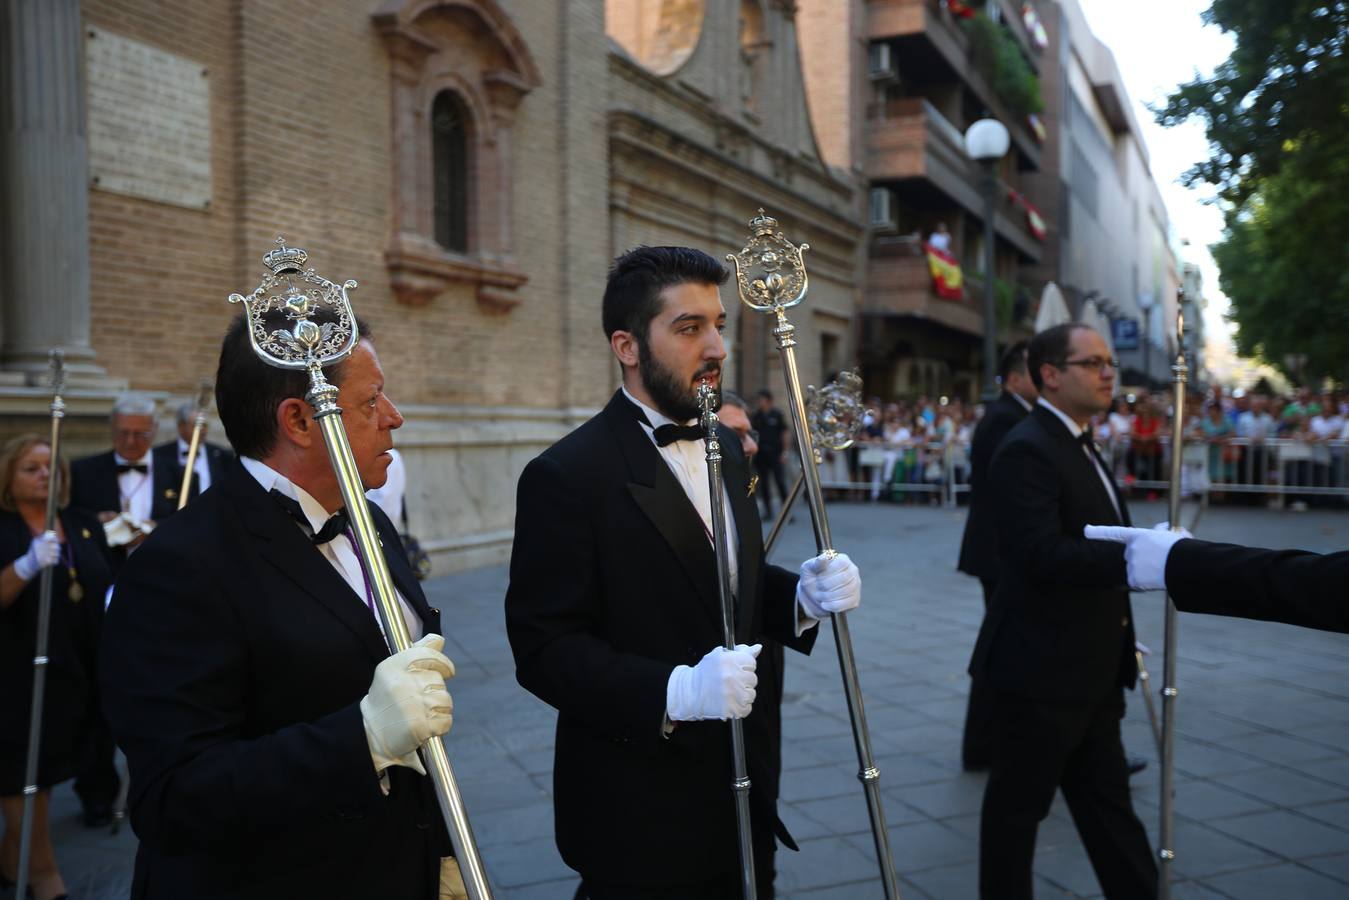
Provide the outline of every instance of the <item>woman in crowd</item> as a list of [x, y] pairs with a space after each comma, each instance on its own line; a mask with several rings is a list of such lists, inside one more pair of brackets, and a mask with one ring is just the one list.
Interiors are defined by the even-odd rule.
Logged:
[[1208, 473], [1211, 484], [1220, 491], [1221, 485], [1234, 482], [1236, 478], [1236, 461], [1235, 448], [1230, 446], [1230, 440], [1234, 435], [1234, 426], [1218, 403], [1212, 403], [1207, 408], [1205, 415], [1200, 424], [1201, 438], [1208, 443]]
[[[93, 515], [64, 507], [57, 516], [55, 539], [43, 533], [52, 465], [50, 444], [34, 434], [10, 440], [0, 451], [0, 615], [0, 802], [5, 827], [0, 844], [0, 885], [8, 886], [16, 877], [18, 866], [41, 575], [43, 568], [53, 569], [47, 669], [29, 870], [31, 895], [38, 900], [66, 897], [66, 891], [54, 854], [48, 821], [51, 787], [74, 776], [80, 752], [79, 739], [90, 717], [99, 715], [94, 690], [94, 662], [106, 591], [112, 579], [102, 527]], [[63, 508], [68, 499], [68, 468], [62, 459], [59, 501]]]

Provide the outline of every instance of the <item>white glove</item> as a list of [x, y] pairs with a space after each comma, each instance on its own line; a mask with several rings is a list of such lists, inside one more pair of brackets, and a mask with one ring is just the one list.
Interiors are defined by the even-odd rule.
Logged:
[[19, 578], [25, 581], [31, 580], [40, 570], [51, 566], [57, 561], [60, 551], [60, 541], [55, 531], [47, 531], [33, 538], [28, 549], [24, 555], [15, 560], [14, 569]]
[[674, 669], [667, 684], [667, 715], [671, 722], [684, 721], [740, 719], [749, 715], [756, 695], [757, 677], [757, 657], [763, 647], [760, 643], [750, 646], [738, 644], [733, 651], [718, 647], [709, 652], [693, 668], [682, 664]]
[[445, 734], [451, 728], [453, 704], [444, 682], [455, 675], [453, 663], [440, 652], [444, 642], [440, 635], [428, 634], [407, 649], [384, 660], [376, 667], [369, 693], [359, 702], [369, 748], [377, 771], [396, 765], [403, 765], [426, 774], [415, 750], [429, 739]]
[[1131, 588], [1141, 591], [1165, 589], [1165, 572], [1168, 555], [1175, 543], [1192, 535], [1187, 531], [1174, 532], [1160, 528], [1148, 529], [1117, 526], [1104, 526], [1086, 525], [1083, 534], [1089, 539], [1111, 541], [1124, 544], [1128, 583]]
[[833, 555], [823, 554], [802, 562], [796, 596], [804, 612], [813, 619], [822, 619], [833, 613], [840, 613], [855, 609], [860, 605], [861, 587], [859, 571], [846, 554], [838, 553]]

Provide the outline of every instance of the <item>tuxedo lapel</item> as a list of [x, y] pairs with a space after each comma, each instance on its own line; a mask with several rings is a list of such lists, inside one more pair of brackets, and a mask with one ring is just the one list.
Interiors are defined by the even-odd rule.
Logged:
[[720, 629], [721, 617], [715, 554], [700, 517], [687, 495], [634, 416], [625, 406], [628, 402], [619, 391], [607, 406], [603, 414], [629, 466], [630, 479], [626, 487], [638, 507], [659, 532], [692, 582], [705, 609]]
[[376, 523], [379, 539], [384, 553], [384, 557], [394, 585], [421, 619], [425, 633], [441, 633], [441, 624], [436, 620], [422, 589], [410, 567], [400, 539], [392, 528], [380, 528], [375, 515], [376, 504], [369, 503], [372, 517]]
[[292, 582], [321, 607], [348, 627], [377, 662], [388, 656], [388, 648], [370, 609], [274, 500], [267, 496], [254, 478], [239, 465], [227, 476], [234, 480], [229, 493], [246, 528], [254, 536], [260, 556], [282, 576]]
[[[1107, 476], [1110, 481], [1110, 489], [1106, 488], [1097, 470], [1097, 466], [1087, 455], [1092, 452], [1081, 445], [1057, 416], [1049, 410], [1037, 405], [1034, 409], [1033, 414], [1049, 436], [1063, 452], [1069, 465], [1068, 472], [1075, 473], [1074, 478], [1075, 483], [1086, 485], [1103, 504], [1102, 510], [1122, 523], [1127, 525], [1128, 519], [1123, 500], [1107, 470]], [[1116, 503], [1120, 512], [1116, 514]]]
[[[757, 504], [748, 492], [748, 463], [738, 453], [724, 451], [722, 470], [724, 483], [737, 532], [737, 558], [739, 582], [737, 589], [737, 643], [741, 642], [750, 634], [755, 618], [762, 561], [762, 527]], [[731, 430], [723, 426], [720, 430], [724, 449], [732, 441], [738, 441], [739, 437]]]

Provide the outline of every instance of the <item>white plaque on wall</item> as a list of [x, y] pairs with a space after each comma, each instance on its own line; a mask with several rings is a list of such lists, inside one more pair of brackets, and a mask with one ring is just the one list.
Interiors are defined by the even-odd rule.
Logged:
[[88, 131], [90, 172], [93, 185], [102, 190], [198, 209], [208, 208], [212, 199], [209, 77], [203, 64], [92, 26], [86, 30]]

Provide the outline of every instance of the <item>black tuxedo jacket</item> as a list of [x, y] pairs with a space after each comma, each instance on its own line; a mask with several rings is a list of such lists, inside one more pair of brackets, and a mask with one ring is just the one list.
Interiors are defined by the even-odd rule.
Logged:
[[[110, 511], [119, 512], [122, 508], [114, 452], [108, 451], [103, 453], [77, 460], [71, 464], [71, 505], [95, 513]], [[177, 498], [181, 475], [174, 457], [163, 458], [151, 452], [150, 459], [152, 481], [150, 488], [152, 495], [150, 518], [157, 523], [171, 515], [177, 509]]]
[[[164, 496], [176, 509], [182, 482], [183, 468], [178, 461], [178, 444], [176, 439], [154, 447], [152, 451], [155, 471], [167, 470], [172, 472], [172, 482], [162, 486], [157, 482], [155, 486], [158, 494]], [[198, 453], [206, 458], [212, 486], [218, 484], [228, 471], [235, 457], [231, 451], [217, 445], [203, 442], [199, 446]], [[189, 501], [194, 500], [200, 493], [197, 477], [195, 471], [189, 489]]]
[[958, 570], [984, 579], [997, 579], [997, 538], [991, 492], [987, 487], [989, 468], [995, 452], [1011, 429], [1027, 416], [1027, 411], [1016, 398], [1004, 390], [987, 408], [974, 433], [971, 444], [970, 475], [971, 499], [958, 562]]
[[[123, 567], [105, 623], [100, 669], [107, 719], [129, 762], [129, 812], [139, 843], [131, 898], [407, 897], [429, 900], [437, 895], [439, 857], [451, 853], [429, 780], [404, 767], [390, 768], [390, 794], [383, 795], [370, 755], [358, 705], [388, 650], [370, 610], [273, 499], [237, 462], [223, 480], [175, 517], [173, 528], [157, 529]], [[427, 632], [439, 632], [439, 613], [428, 606], [389, 520], [371, 504], [394, 583], [418, 613]]]
[[1349, 578], [1349, 551], [1324, 555], [1294, 550], [1277, 551], [1187, 539], [1174, 544], [1166, 564], [1166, 585], [1178, 609], [1189, 612], [1225, 615], [1305, 626], [1327, 631], [1349, 633], [1349, 597], [1345, 596]]
[[[979, 635], [970, 667], [971, 675], [986, 677], [996, 688], [1031, 699], [1084, 702], [1101, 700], [1110, 690], [1135, 683], [1134, 634], [1122, 545], [1084, 539], [1083, 526], [1094, 521], [1120, 523], [1106, 487], [1083, 448], [1050, 410], [1038, 406], [1007, 435], [994, 457], [989, 474], [1000, 561], [997, 590]], [[1127, 507], [1116, 489], [1115, 493], [1125, 524], [1129, 524]]]
[[[604, 410], [530, 463], [521, 476], [506, 612], [507, 626], [521, 685], [559, 710], [554, 768], [556, 837], [563, 860], [588, 878], [611, 883], [676, 885], [713, 878], [737, 869], [729, 725], [723, 722], [679, 723], [668, 738], [662, 736], [668, 678], [676, 665], [693, 665], [723, 641], [715, 554], [697, 512], [619, 391]], [[759, 516], [737, 437], [724, 428], [723, 476], [738, 535], [737, 642], [753, 644], [767, 635], [804, 653], [811, 649], [818, 628], [795, 638], [795, 573], [764, 564]], [[793, 847], [775, 814], [779, 747], [774, 735], [781, 700], [769, 653], [759, 655], [757, 697], [745, 727], [754, 828], [771, 829]]]

